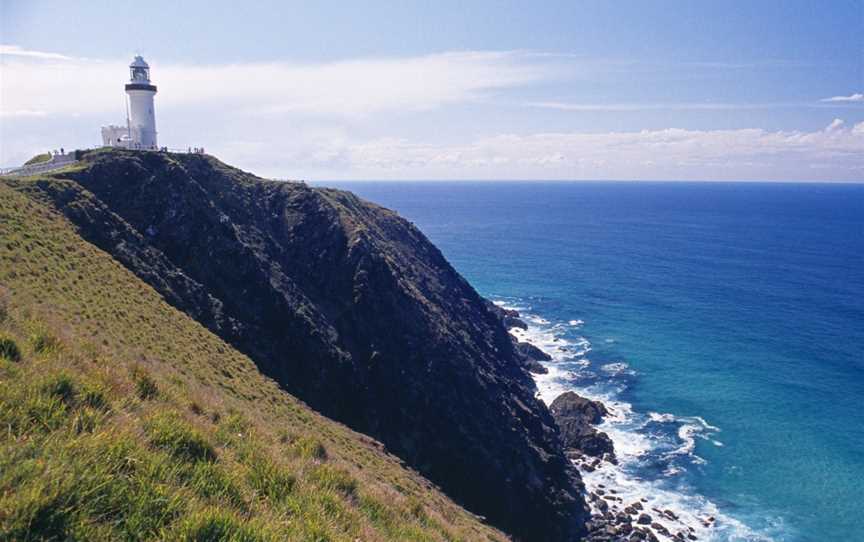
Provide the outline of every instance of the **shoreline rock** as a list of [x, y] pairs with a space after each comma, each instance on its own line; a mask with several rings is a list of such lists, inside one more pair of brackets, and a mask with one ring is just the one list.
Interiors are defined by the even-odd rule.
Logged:
[[[588, 531], [584, 542], [658, 542], [664, 540], [687, 542], [699, 540], [693, 527], [687, 524], [672, 510], [646, 509], [647, 498], [626, 503], [617, 490], [598, 483], [595, 488], [586, 490], [585, 497], [591, 508], [591, 519], [585, 524]], [[581, 473], [591, 473], [602, 467], [610, 468], [605, 463], [617, 464], [613, 442], [609, 436], [596, 428], [610, 412], [604, 403], [585, 398], [572, 391], [561, 393], [548, 408], [559, 430], [559, 436], [567, 456]], [[520, 342], [511, 334], [515, 350], [523, 359], [529, 371], [544, 374], [549, 372], [539, 361], [552, 361], [552, 356], [529, 342]], [[490, 310], [510, 329], [516, 327], [528, 329], [519, 325], [512, 325], [515, 318], [523, 324], [518, 311], [500, 308], [487, 300]], [[710, 526], [714, 518], [702, 519], [705, 526]], [[532, 371], [531, 364], [537, 364], [543, 371]], [[509, 319], [510, 325], [503, 321], [505, 317]], [[658, 520], [666, 521], [665, 525]]]
[[580, 396], [574, 392], [568, 391], [558, 396], [549, 407], [553, 418], [559, 428], [562, 442], [566, 451], [571, 452], [575, 451], [588, 456], [604, 459], [616, 463], [614, 448], [611, 438], [605, 433], [597, 430], [594, 425], [601, 423], [604, 416], [609, 413], [606, 407], [600, 402], [587, 399]]
[[[539, 362], [544, 361], [549, 361], [553, 358], [541, 349], [530, 343], [526, 342], [521, 342], [511, 334], [509, 334], [513, 346], [514, 352], [521, 362], [523, 366], [528, 372], [536, 374], [547, 374], [548, 370]], [[527, 330], [528, 326], [520, 317], [520, 313], [512, 309], [506, 309], [497, 305], [488, 299], [485, 299], [486, 307], [504, 326], [508, 330], [516, 328]]]
[[512, 309], [506, 309], [487, 299], [485, 301], [488, 309], [501, 320], [504, 325], [508, 330], [515, 327], [520, 329], [527, 330], [529, 325], [520, 318], [521, 314], [517, 311]]

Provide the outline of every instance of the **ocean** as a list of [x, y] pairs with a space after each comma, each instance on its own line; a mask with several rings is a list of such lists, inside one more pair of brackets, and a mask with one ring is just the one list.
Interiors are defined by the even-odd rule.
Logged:
[[703, 539], [723, 541], [800, 541], [863, 540], [861, 486], [864, 481], [864, 218], [864, 185], [737, 183], [606, 182], [322, 182], [340, 187], [399, 212], [423, 231], [482, 295], [522, 311], [531, 326], [525, 336], [554, 355], [549, 374], [537, 378], [541, 395], [547, 402], [566, 389], [607, 402], [614, 412], [600, 428], [612, 436], [620, 460], [617, 468], [609, 465], [585, 476], [589, 489], [603, 483], [629, 498], [645, 498], [660, 509], [670, 509]]

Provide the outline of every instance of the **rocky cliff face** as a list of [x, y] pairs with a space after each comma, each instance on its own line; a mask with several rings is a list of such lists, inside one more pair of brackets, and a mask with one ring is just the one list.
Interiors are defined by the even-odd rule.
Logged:
[[417, 229], [394, 213], [342, 191], [312, 188], [300, 183], [265, 181], [204, 156], [110, 151], [86, 153], [81, 170], [54, 174], [55, 179], [19, 187], [53, 204], [79, 227], [81, 234], [157, 289], [167, 300], [249, 355], [263, 372], [316, 409], [384, 442], [387, 448], [442, 487], [452, 497], [496, 525], [525, 540], [572, 540], [582, 535], [587, 514], [578, 474], [564, 455], [554, 421], [538, 399], [524, 361], [497, 315]]

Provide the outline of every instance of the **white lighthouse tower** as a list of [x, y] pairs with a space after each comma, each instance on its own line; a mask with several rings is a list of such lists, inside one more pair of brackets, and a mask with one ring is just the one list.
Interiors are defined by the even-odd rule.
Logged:
[[149, 64], [140, 56], [136, 56], [130, 66], [130, 82], [124, 86], [129, 100], [129, 118], [128, 135], [132, 142], [132, 148], [149, 149], [155, 149], [157, 145], [157, 136], [155, 119], [154, 98], [158, 88], [150, 82]]
[[130, 81], [124, 86], [127, 94], [126, 121], [125, 126], [109, 125], [101, 127], [101, 133], [104, 146], [144, 150], [158, 150], [155, 116], [154, 99], [157, 89], [150, 80], [149, 64], [138, 54], [129, 66], [130, 72]]

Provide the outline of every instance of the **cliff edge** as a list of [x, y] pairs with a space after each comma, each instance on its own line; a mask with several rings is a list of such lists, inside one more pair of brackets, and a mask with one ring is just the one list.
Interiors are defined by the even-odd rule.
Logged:
[[159, 292], [168, 301], [250, 357], [263, 373], [322, 413], [382, 441], [390, 451], [441, 487], [450, 497], [516, 537], [525, 540], [574, 540], [583, 535], [587, 514], [578, 473], [564, 455], [554, 420], [536, 396], [533, 381], [500, 319], [416, 227], [394, 213], [343, 191], [310, 187], [300, 183], [268, 181], [226, 165], [209, 156], [100, 150], [84, 153], [77, 166], [42, 178], [7, 181], [13, 188], [56, 208], [78, 227], [80, 235], [103, 250]]

